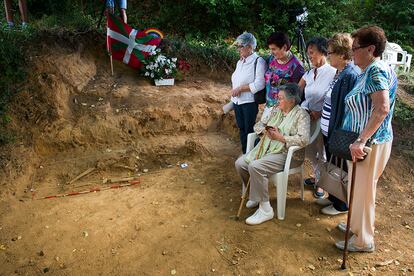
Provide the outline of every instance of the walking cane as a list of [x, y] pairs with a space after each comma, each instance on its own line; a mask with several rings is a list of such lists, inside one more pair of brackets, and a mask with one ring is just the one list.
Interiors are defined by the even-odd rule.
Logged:
[[343, 256], [343, 261], [341, 267], [342, 269], [346, 269], [346, 264], [348, 252], [348, 243], [350, 227], [350, 221], [352, 213], [353, 198], [354, 192], [355, 175], [356, 165], [356, 161], [353, 161], [352, 169], [351, 182], [350, 195], [349, 206], [348, 210], [347, 223], [345, 235], [345, 240]]
[[[239, 220], [242, 209], [248, 192], [249, 191], [250, 183], [250, 176], [249, 179], [247, 183], [246, 188], [242, 195], [240, 204], [237, 215], [236, 216], [236, 220]], [[257, 160], [260, 152], [262, 149], [265, 138], [266, 132], [266, 130], [264, 130], [264, 134], [263, 137], [260, 142], [260, 145], [255, 157], [255, 160]]]

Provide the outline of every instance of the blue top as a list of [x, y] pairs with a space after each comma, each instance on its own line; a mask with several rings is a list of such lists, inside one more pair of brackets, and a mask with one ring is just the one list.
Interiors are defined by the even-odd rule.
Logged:
[[345, 98], [345, 114], [343, 124], [343, 129], [360, 133], [365, 127], [372, 113], [372, 102], [370, 94], [383, 90], [387, 90], [389, 94], [390, 104], [390, 110], [382, 123], [375, 133], [371, 136], [373, 144], [380, 144], [392, 141], [393, 137], [391, 122], [394, 110], [397, 87], [397, 77], [393, 69], [381, 61], [375, 61], [369, 65], [362, 74], [358, 76], [357, 82], [355, 86]]

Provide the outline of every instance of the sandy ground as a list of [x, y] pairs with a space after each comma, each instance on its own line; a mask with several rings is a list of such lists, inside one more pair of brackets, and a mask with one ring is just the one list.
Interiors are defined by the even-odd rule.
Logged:
[[[341, 253], [332, 244], [344, 236], [334, 227], [347, 216], [332, 217], [321, 215], [310, 191], [306, 190], [304, 202], [299, 199], [300, 180], [298, 176], [290, 177], [285, 221], [274, 220], [254, 227], [233, 219], [240, 201], [240, 183], [233, 164], [240, 152], [233, 115], [221, 116], [221, 106], [228, 99], [229, 85], [202, 78], [193, 78], [169, 88], [157, 88], [117, 63], [115, 77], [109, 76], [104, 62], [87, 51], [57, 48], [53, 55], [34, 57], [32, 78], [27, 93], [22, 93], [15, 115], [16, 129], [31, 131], [29, 136], [7, 149], [12, 152], [2, 168], [0, 187], [0, 275], [34, 275], [48, 273], [58, 275], [352, 275], [410, 275], [414, 269], [413, 165], [400, 148], [400, 144], [407, 147], [404, 137], [398, 137], [395, 151], [378, 186], [376, 240], [377, 251], [370, 254], [350, 254], [350, 270], [340, 271]], [[101, 181], [116, 177], [137, 177], [139, 185], [63, 198], [39, 199], [45, 196], [109, 186]], [[97, 168], [94, 172], [71, 184], [67, 182], [89, 168]], [[241, 217], [245, 218], [254, 211], [244, 209]], [[275, 208], [275, 189], [272, 185], [270, 190]], [[179, 167], [183, 163], [189, 164], [186, 168]]]

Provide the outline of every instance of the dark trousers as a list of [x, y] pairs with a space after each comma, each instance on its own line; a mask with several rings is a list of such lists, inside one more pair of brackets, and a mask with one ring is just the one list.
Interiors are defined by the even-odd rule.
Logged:
[[[347, 203], [342, 201], [334, 196], [330, 194], [329, 195], [328, 199], [332, 202], [335, 209], [339, 211], [347, 211], [348, 209]], [[322, 135], [324, 143], [327, 161], [329, 162], [331, 158], [332, 154], [329, 152], [328, 147], [328, 140], [326, 136]], [[341, 165], [341, 161], [339, 158], [335, 158], [335, 156], [333, 156], [332, 161], [335, 165], [339, 167]], [[342, 167], [345, 172], [347, 172], [347, 163], [344, 159]]]
[[253, 128], [255, 124], [256, 118], [258, 111], [258, 103], [247, 103], [242, 105], [233, 104], [236, 118], [237, 125], [240, 131], [240, 140], [242, 147], [243, 154], [247, 153], [246, 152], [247, 142], [247, 138], [248, 134], [254, 132]]

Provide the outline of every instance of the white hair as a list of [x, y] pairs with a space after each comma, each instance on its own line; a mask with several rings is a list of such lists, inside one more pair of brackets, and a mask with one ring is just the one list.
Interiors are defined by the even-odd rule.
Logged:
[[246, 32], [243, 33], [237, 37], [236, 42], [237, 43], [245, 47], [246, 46], [252, 46], [252, 49], [255, 50], [257, 45], [257, 43], [256, 39], [253, 34]]

